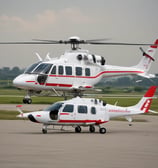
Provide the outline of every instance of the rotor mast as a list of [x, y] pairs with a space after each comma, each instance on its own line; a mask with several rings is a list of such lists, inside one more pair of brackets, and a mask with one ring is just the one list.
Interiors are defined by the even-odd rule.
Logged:
[[76, 36], [72, 36], [74, 37], [70, 37], [68, 40], [71, 45], [71, 49], [74, 50], [75, 50], [79, 49], [79, 45], [81, 42], [80, 38]]

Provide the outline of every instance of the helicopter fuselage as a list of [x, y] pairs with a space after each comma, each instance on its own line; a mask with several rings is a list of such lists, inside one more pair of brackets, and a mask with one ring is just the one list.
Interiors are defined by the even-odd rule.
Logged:
[[52, 90], [52, 88], [56, 90], [67, 91], [80, 91], [92, 88], [96, 84], [103, 78], [116, 76], [140, 74], [144, 72], [134, 67], [123, 67], [119, 66], [105, 65], [105, 61], [104, 57], [96, 55], [91, 54], [86, 50], [74, 50], [66, 52], [60, 58], [47, 60], [45, 61], [41, 61], [32, 65], [28, 68], [27, 68], [25, 72], [14, 79], [13, 83], [16, 87], [28, 90]]

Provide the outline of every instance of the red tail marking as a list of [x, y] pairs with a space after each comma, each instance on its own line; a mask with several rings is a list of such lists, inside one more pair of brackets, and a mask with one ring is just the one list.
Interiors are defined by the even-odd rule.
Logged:
[[153, 97], [154, 93], [155, 93], [156, 89], [158, 86], [151, 86], [145, 94], [144, 97]]
[[158, 48], [158, 39], [157, 39], [154, 44], [156, 45], [152, 45], [151, 48]]
[[141, 108], [142, 111], [144, 111], [144, 113], [147, 113], [149, 109], [152, 102], [152, 99], [147, 99], [144, 103], [142, 107]]

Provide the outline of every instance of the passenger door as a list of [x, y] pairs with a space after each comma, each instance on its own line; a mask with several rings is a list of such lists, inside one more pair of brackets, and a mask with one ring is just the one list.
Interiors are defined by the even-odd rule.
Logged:
[[65, 104], [61, 110], [59, 118], [60, 116], [60, 120], [64, 120], [66, 122], [71, 122], [75, 120], [75, 108], [73, 104], [66, 104], [66, 106]]

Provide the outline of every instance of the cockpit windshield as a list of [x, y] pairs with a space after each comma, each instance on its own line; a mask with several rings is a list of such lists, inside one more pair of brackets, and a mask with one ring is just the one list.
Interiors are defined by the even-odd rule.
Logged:
[[33, 73], [31, 72], [42, 62], [37, 62], [39, 63], [35, 63], [30, 66], [26, 69], [24, 73], [27, 74]]
[[24, 73], [27, 74], [40, 74], [38, 73], [44, 74], [48, 74], [52, 66], [52, 64], [50, 64], [38, 62], [39, 63], [36, 63], [27, 68]]
[[48, 74], [52, 66], [52, 64], [43, 63], [39, 65], [32, 73], [39, 74], [37, 73]]
[[55, 103], [48, 107], [49, 108], [44, 109], [44, 111], [58, 111], [61, 107], [63, 103], [61, 102], [59, 103]]

